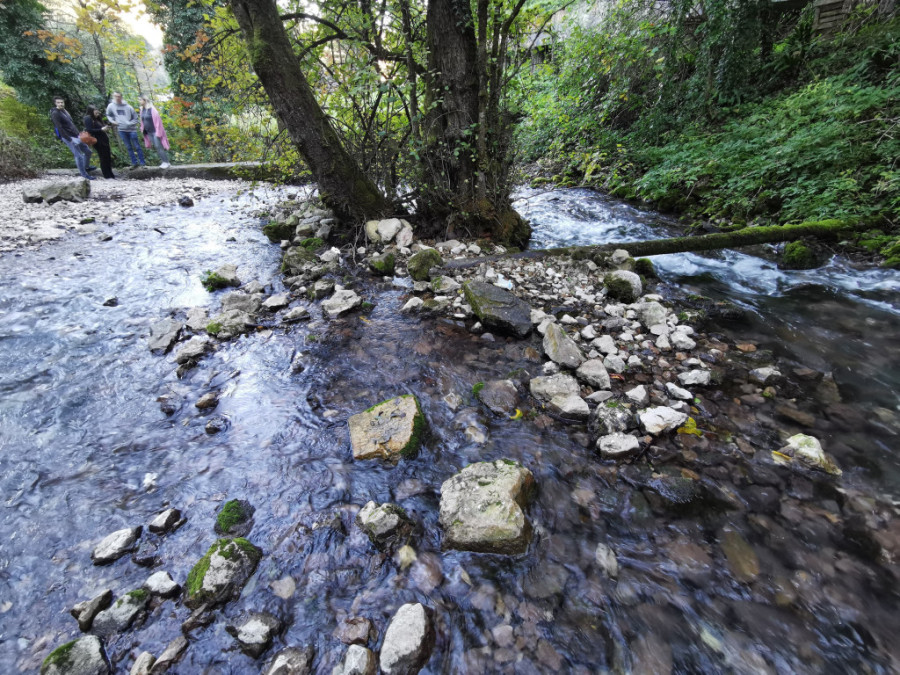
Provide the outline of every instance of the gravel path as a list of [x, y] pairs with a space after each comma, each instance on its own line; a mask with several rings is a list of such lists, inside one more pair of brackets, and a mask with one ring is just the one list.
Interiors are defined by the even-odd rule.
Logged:
[[[233, 180], [178, 179], [160, 178], [141, 180], [116, 179], [110, 180], [99, 178], [91, 182], [91, 197], [83, 203], [61, 202], [52, 205], [23, 203], [22, 190], [66, 179], [48, 176], [43, 178], [0, 184], [0, 214], [6, 214], [0, 221], [0, 252], [24, 248], [37, 248], [44, 242], [57, 239], [69, 232], [88, 234], [95, 232], [99, 225], [113, 223], [148, 207], [176, 204], [181, 196], [188, 195], [196, 200], [213, 194], [250, 187], [246, 182]], [[82, 222], [91, 218], [95, 221], [87, 223]]]

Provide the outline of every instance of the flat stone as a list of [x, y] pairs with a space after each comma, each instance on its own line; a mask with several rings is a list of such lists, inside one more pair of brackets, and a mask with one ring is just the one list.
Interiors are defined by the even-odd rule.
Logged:
[[431, 285], [433, 292], [443, 294], [449, 294], [453, 293], [461, 288], [461, 285], [454, 278], [446, 276], [440, 276], [432, 281]]
[[387, 628], [379, 659], [382, 672], [386, 675], [413, 675], [419, 672], [429, 659], [435, 640], [434, 628], [430, 614], [423, 605], [410, 603], [402, 606], [398, 609]]
[[679, 373], [678, 378], [679, 382], [685, 386], [709, 385], [711, 376], [709, 370], [697, 369]]
[[132, 528], [127, 528], [114, 532], [106, 537], [94, 548], [91, 556], [92, 560], [95, 565], [102, 565], [110, 563], [120, 558], [135, 549], [135, 545], [140, 536], [143, 528], [139, 526]]
[[175, 362], [179, 364], [184, 364], [194, 362], [198, 360], [212, 349], [212, 342], [209, 337], [197, 335], [193, 337], [182, 346], [178, 350], [175, 355]]
[[691, 392], [678, 386], [671, 382], [666, 382], [666, 390], [670, 398], [686, 401], [690, 401], [694, 398]]
[[164, 571], [158, 571], [149, 577], [144, 583], [142, 587], [152, 594], [162, 597], [170, 597], [176, 595], [180, 590], [180, 585], [174, 581], [168, 572]]
[[273, 295], [266, 299], [262, 304], [263, 308], [270, 311], [276, 311], [288, 306], [290, 303], [290, 295], [287, 293], [281, 293], [279, 294]]
[[596, 389], [609, 389], [611, 385], [609, 375], [601, 359], [589, 359], [579, 366], [575, 374], [579, 380]]
[[65, 644], [52, 651], [43, 662], [40, 671], [41, 675], [109, 675], [112, 671], [108, 658], [101, 640], [95, 636], [86, 636]]
[[178, 636], [169, 643], [163, 652], [153, 665], [151, 669], [151, 674], [164, 673], [173, 665], [177, 662], [189, 645], [188, 640], [183, 636]]
[[416, 397], [412, 395], [404, 395], [382, 402], [366, 411], [350, 417], [348, 421], [354, 460], [380, 458], [398, 462], [400, 457], [414, 456], [418, 450], [425, 425], [425, 419]]
[[269, 648], [275, 635], [282, 629], [283, 625], [279, 619], [270, 613], [262, 612], [251, 612], [241, 617], [235, 622], [226, 626], [226, 631], [235, 638], [241, 650], [253, 658], [257, 658]]
[[232, 309], [220, 313], [211, 319], [210, 323], [206, 326], [207, 332], [211, 331], [211, 326], [217, 326], [215, 336], [220, 339], [225, 340], [247, 332], [256, 325], [256, 321], [253, 315], [244, 311], [236, 309]]
[[241, 282], [237, 274], [237, 266], [232, 264], [227, 264], [218, 268], [214, 273], [220, 277], [230, 286], [236, 287], [240, 286]]
[[314, 652], [312, 647], [303, 648], [289, 647], [277, 653], [271, 660], [263, 671], [261, 675], [308, 675], [313, 672], [312, 667]]
[[254, 315], [258, 313], [262, 306], [262, 299], [260, 294], [248, 294], [241, 290], [237, 290], [229, 293], [223, 296], [221, 306], [223, 312], [233, 311], [235, 310], [249, 314]]
[[484, 326], [491, 330], [521, 338], [527, 337], [532, 332], [531, 309], [527, 304], [509, 291], [499, 288], [495, 285], [477, 281], [469, 281], [463, 284], [463, 289], [466, 301], [472, 308], [472, 310]]
[[550, 359], [561, 366], [575, 370], [586, 360], [579, 348], [559, 324], [549, 324], [546, 328], [542, 344], [545, 352]]
[[70, 613], [77, 621], [82, 632], [86, 632], [90, 630], [94, 619], [99, 612], [107, 608], [111, 605], [113, 597], [113, 590], [107, 589], [90, 600], [81, 602], [77, 604], [71, 609]]
[[579, 421], [586, 421], [591, 413], [588, 404], [577, 394], [560, 394], [552, 398], [547, 407], [553, 412], [565, 419]]
[[759, 576], [760, 568], [758, 557], [753, 549], [740, 533], [730, 527], [725, 527], [720, 533], [719, 542], [726, 557], [729, 569], [736, 580], [742, 583], [749, 583], [753, 581]]
[[579, 394], [580, 388], [575, 378], [568, 374], [563, 373], [559, 373], [554, 375], [540, 376], [532, 379], [529, 384], [529, 388], [532, 395], [539, 400], [543, 402], [548, 402], [558, 395]]
[[641, 429], [646, 433], [653, 435], [657, 435], [667, 431], [672, 431], [680, 426], [687, 420], [688, 416], [669, 407], [663, 406], [657, 406], [642, 411], [638, 413], [638, 417]]
[[296, 322], [309, 319], [310, 317], [309, 311], [304, 307], [295, 307], [288, 311], [282, 318], [282, 322], [289, 323]]
[[362, 298], [353, 291], [348, 289], [344, 289], [335, 292], [332, 297], [322, 302], [322, 309], [330, 318], [335, 318], [358, 307], [362, 304]]
[[632, 456], [640, 451], [640, 445], [638, 439], [631, 435], [620, 432], [616, 432], [600, 437], [597, 441], [596, 446], [602, 458], [616, 460]]
[[164, 319], [151, 325], [150, 329], [149, 350], [153, 353], [164, 353], [168, 352], [177, 340], [183, 328], [183, 324], [173, 319]]
[[534, 478], [529, 470], [507, 459], [471, 464], [443, 483], [441, 488], [440, 521], [445, 533], [444, 547], [464, 550], [510, 554], [521, 553], [527, 548], [532, 528], [523, 510], [534, 492]]
[[510, 380], [493, 380], [485, 383], [478, 393], [478, 397], [485, 406], [497, 415], [510, 415], [514, 413], [519, 402], [519, 397], [515, 384]]

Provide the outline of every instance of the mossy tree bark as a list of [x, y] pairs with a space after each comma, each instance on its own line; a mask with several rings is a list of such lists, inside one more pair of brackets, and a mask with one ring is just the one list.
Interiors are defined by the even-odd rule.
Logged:
[[274, 0], [230, 0], [230, 5], [242, 32], [253, 68], [260, 80], [277, 115], [312, 172], [319, 187], [323, 200], [343, 222], [356, 222], [390, 214], [393, 208], [344, 147], [343, 143], [314, 97], [312, 90], [302, 72], [300, 63], [292, 48]]

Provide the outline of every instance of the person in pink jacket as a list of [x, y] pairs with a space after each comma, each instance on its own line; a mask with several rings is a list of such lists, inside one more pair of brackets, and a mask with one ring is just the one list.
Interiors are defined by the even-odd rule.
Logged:
[[168, 154], [169, 144], [159, 113], [146, 96], [139, 98], [141, 106], [140, 116], [141, 122], [141, 129], [144, 139], [145, 147], [150, 148], [152, 144], [155, 148], [161, 160], [160, 168], [166, 168], [170, 166]]

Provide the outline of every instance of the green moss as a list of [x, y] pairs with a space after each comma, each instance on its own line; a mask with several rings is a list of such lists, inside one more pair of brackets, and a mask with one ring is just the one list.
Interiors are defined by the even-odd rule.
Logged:
[[222, 330], [223, 326], [220, 322], [210, 322], [206, 327], [206, 332], [211, 335], [215, 336]]
[[369, 311], [374, 308], [374, 304], [368, 301], [363, 301], [360, 306], [362, 311]]
[[394, 254], [391, 253], [383, 256], [373, 256], [369, 261], [369, 267], [375, 272], [384, 276], [389, 276], [393, 274], [395, 269], [396, 261]]
[[406, 446], [402, 449], [400, 454], [405, 458], [412, 458], [416, 456], [420, 447], [425, 429], [425, 418], [418, 400], [414, 395], [405, 395], [401, 398], [412, 397], [415, 403], [417, 412], [413, 424], [413, 430], [409, 441]]
[[480, 391], [485, 387], [484, 382], [479, 382], [472, 386], [472, 392], [474, 397], [478, 398]]
[[429, 272], [431, 268], [443, 265], [443, 260], [437, 250], [433, 249], [426, 249], [415, 254], [408, 261], [407, 266], [410, 276], [416, 281], [423, 281], [429, 279]]
[[634, 294], [632, 286], [627, 280], [619, 277], [614, 277], [608, 274], [604, 281], [607, 288], [608, 294], [610, 298], [631, 302], [634, 298]]
[[215, 272], [208, 270], [206, 270], [201, 280], [202, 284], [207, 291], [211, 292], [231, 286], [231, 282]]
[[149, 594], [146, 590], [142, 589], [136, 589], [126, 593], [126, 596], [134, 599], [141, 603], [146, 602], [149, 598]]
[[322, 239], [317, 237], [303, 239], [298, 245], [306, 249], [312, 251], [322, 247], [326, 244]]
[[62, 645], [51, 652], [45, 659], [42, 665], [42, 670], [54, 666], [63, 671], [67, 671], [71, 664], [71, 652], [78, 640], [74, 640]]
[[646, 278], [656, 278], [657, 276], [653, 263], [647, 258], [640, 258], [634, 261], [634, 272]]
[[264, 233], [271, 242], [275, 243], [279, 243], [283, 240], [292, 240], [294, 233], [294, 226], [287, 222], [271, 221], [262, 228]]
[[812, 249], [807, 246], [801, 241], [795, 241], [786, 245], [782, 254], [781, 261], [781, 267], [787, 269], [794, 269], [799, 270], [816, 268], [818, 265], [817, 257]]
[[243, 504], [238, 500], [230, 500], [224, 504], [217, 516], [216, 524], [219, 531], [226, 534], [236, 525], [246, 522], [252, 514], [245, 510]]
[[247, 540], [243, 538], [228, 539], [224, 538], [213, 543], [205, 555], [197, 562], [188, 575], [185, 587], [188, 602], [202, 593], [204, 579], [209, 569], [213, 555], [218, 554], [228, 560], [234, 559], [236, 552], [235, 547], [239, 547], [253, 563], [254, 569], [262, 556], [262, 551]]

